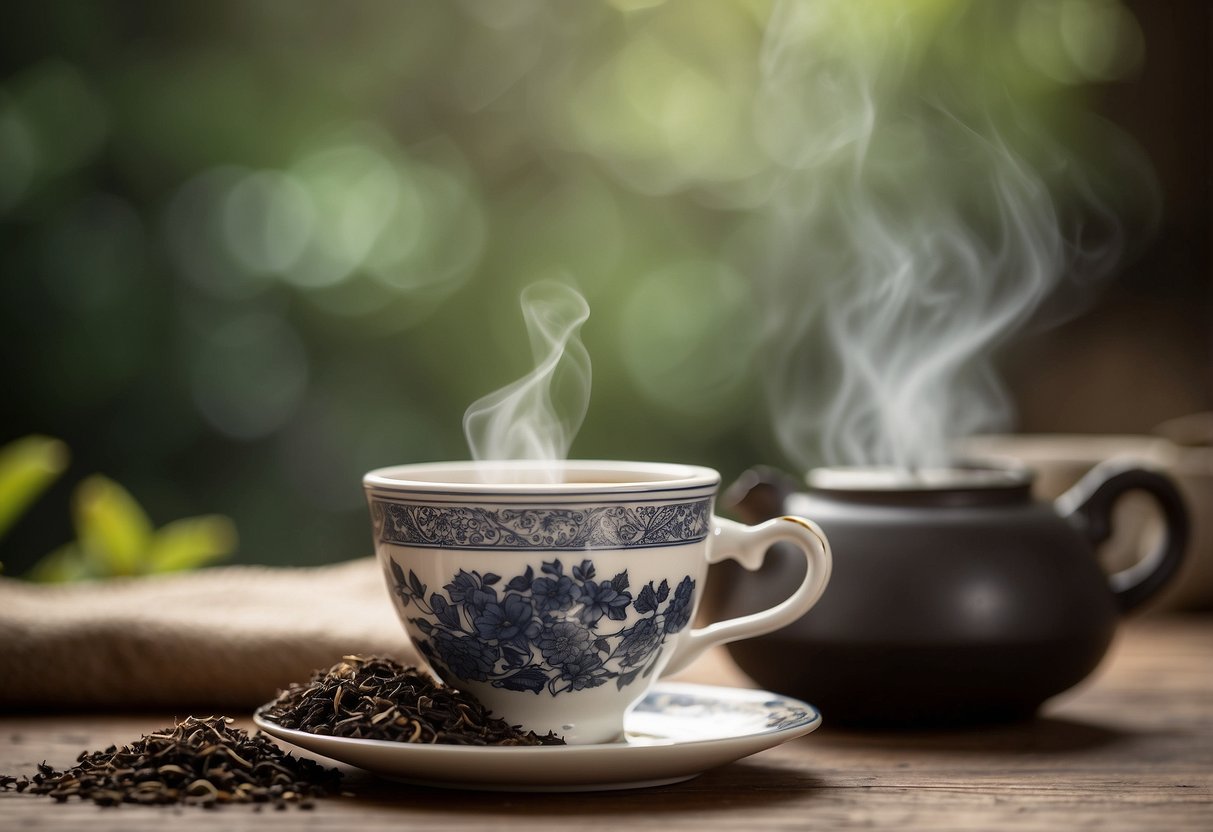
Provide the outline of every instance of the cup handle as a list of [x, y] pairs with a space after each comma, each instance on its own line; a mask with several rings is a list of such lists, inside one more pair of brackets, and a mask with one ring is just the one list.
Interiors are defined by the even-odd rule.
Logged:
[[707, 556], [710, 564], [732, 558], [750, 571], [758, 569], [763, 563], [767, 550], [776, 543], [788, 542], [800, 549], [807, 561], [806, 577], [794, 593], [782, 602], [764, 611], [714, 623], [704, 628], [693, 629], [682, 638], [662, 675], [681, 671], [709, 648], [721, 644], [768, 633], [793, 623], [808, 611], [821, 596], [829, 579], [832, 566], [831, 550], [825, 535], [815, 523], [800, 517], [782, 516], [754, 526], [749, 526], [714, 516]]

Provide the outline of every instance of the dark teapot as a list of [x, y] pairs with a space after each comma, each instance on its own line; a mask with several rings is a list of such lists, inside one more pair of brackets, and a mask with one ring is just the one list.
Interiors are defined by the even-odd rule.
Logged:
[[[817, 706], [834, 726], [912, 727], [1000, 721], [1031, 716], [1044, 700], [1075, 685], [1096, 667], [1110, 644], [1119, 616], [1145, 603], [1177, 571], [1187, 542], [1188, 518], [1181, 496], [1170, 480], [1156, 471], [1105, 462], [1053, 503], [1032, 501], [1030, 472], [1019, 468], [973, 467], [909, 473], [877, 468], [822, 468], [809, 473], [807, 492], [797, 494], [795, 482], [767, 468], [748, 471], [724, 497], [748, 523], [787, 513], [811, 518], [823, 528], [835, 553], [832, 579], [820, 603], [794, 624], [773, 634], [728, 645], [737, 664], [763, 687], [801, 697]], [[1151, 494], [1162, 510], [1166, 530], [1159, 549], [1132, 568], [1106, 577], [1098, 564], [1095, 549], [1110, 536], [1113, 508], [1120, 496], [1135, 489]], [[772, 605], [802, 580], [803, 558], [775, 550], [757, 575], [735, 570], [713, 579], [720, 614], [733, 616]]]

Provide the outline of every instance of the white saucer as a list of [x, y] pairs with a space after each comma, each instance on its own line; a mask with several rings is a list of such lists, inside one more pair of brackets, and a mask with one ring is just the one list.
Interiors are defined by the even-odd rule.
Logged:
[[679, 683], [660, 683], [626, 716], [626, 740], [615, 743], [573, 746], [516, 747], [478, 747], [416, 744], [323, 736], [283, 728], [263, 717], [259, 709], [253, 721], [266, 734], [316, 754], [390, 778], [421, 785], [465, 789], [515, 791], [582, 791], [624, 789], [663, 785], [690, 779], [709, 769], [734, 761], [809, 733], [821, 725], [821, 716], [805, 702], [764, 691]]

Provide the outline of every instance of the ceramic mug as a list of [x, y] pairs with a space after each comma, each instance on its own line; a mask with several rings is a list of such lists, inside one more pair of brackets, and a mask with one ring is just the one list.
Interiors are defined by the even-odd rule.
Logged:
[[[400, 621], [428, 664], [444, 682], [474, 694], [496, 715], [541, 734], [552, 730], [574, 744], [609, 742], [622, 738], [625, 712], [664, 674], [679, 671], [713, 645], [768, 633], [799, 619], [821, 596], [832, 570], [829, 544], [817, 526], [804, 518], [782, 517], [750, 527], [712, 515], [720, 476], [709, 468], [655, 463], [571, 461], [551, 464], [531, 462], [489, 463], [456, 462], [407, 465], [375, 470], [364, 477], [377, 554]], [[732, 558], [751, 570], [759, 568], [769, 547], [778, 541], [794, 544], [809, 562], [805, 579], [786, 600], [764, 611], [698, 628], [691, 627], [710, 563]], [[555, 464], [557, 483], [547, 482]]]

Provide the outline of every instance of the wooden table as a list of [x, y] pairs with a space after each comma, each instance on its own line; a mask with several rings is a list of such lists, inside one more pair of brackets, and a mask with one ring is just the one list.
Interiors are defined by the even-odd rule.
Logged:
[[[1123, 627], [1113, 651], [1092, 680], [1052, 702], [1035, 722], [966, 733], [860, 734], [831, 731], [827, 729], [675, 786], [620, 793], [542, 795], [451, 792], [401, 786], [350, 770], [346, 787], [357, 796], [318, 801], [315, 810], [254, 811], [243, 805], [213, 810], [127, 806], [108, 810], [79, 802], [58, 805], [43, 797], [0, 792], [0, 829], [160, 830], [221, 829], [444, 830], [523, 828], [530, 830], [709, 830], [794, 829], [1067, 830], [1088, 828], [1161, 831], [1213, 828], [1213, 617], [1139, 619]], [[171, 724], [174, 714], [109, 715], [77, 714], [0, 717], [0, 773], [31, 774], [43, 758], [59, 768], [71, 764], [79, 751], [128, 742], [145, 732]], [[720, 654], [683, 674], [686, 679], [734, 684], [746, 681]]]

